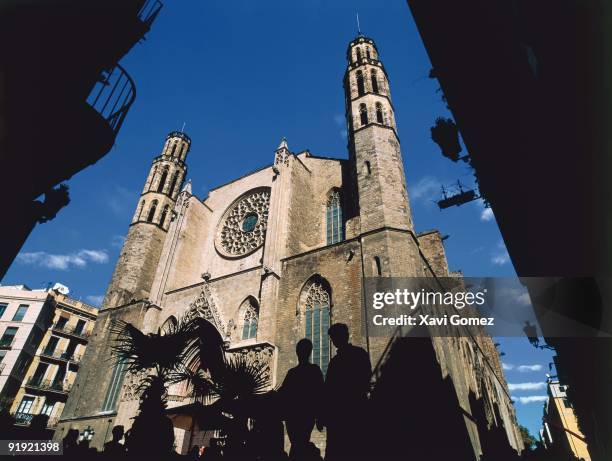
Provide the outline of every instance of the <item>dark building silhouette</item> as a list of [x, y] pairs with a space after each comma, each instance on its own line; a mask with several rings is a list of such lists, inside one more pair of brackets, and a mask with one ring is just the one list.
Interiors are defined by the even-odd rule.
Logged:
[[[433, 66], [432, 75], [438, 79], [468, 151], [481, 194], [492, 207], [511, 259], [519, 276], [596, 276], [610, 273], [610, 161], [607, 151], [610, 145], [610, 67], [605, 60], [609, 53], [605, 46], [612, 10], [610, 2], [563, 0], [528, 1], [472, 0], [458, 2], [451, 0], [407, 0]], [[588, 441], [594, 461], [612, 458], [612, 401], [609, 390], [612, 386], [612, 344], [608, 338], [592, 338], [595, 329], [611, 330], [601, 323], [609, 307], [597, 300], [596, 289], [584, 280], [570, 280], [550, 289], [547, 297], [536, 308], [546, 341], [558, 351], [558, 372], [566, 376], [580, 424]], [[558, 293], [572, 289], [571, 302], [563, 302]], [[533, 300], [535, 288], [529, 287]]]
[[[54, 188], [84, 168], [95, 163], [109, 151], [136, 96], [135, 83], [118, 61], [145, 36], [163, 6], [160, 0], [40, 0], [30, 1], [8, 0], [0, 6], [0, 148], [5, 190], [10, 192], [10, 200], [6, 201], [4, 213], [11, 221], [11, 226], [4, 226], [0, 252], [0, 279], [6, 271], [34, 226], [53, 218], [59, 209], [69, 202], [67, 190]], [[45, 193], [45, 199], [35, 200]]]

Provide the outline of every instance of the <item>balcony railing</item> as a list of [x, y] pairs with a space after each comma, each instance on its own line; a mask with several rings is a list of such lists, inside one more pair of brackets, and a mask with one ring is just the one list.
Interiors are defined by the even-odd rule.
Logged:
[[130, 107], [135, 99], [136, 95], [136, 91], [134, 82], [124, 69], [118, 64], [110, 71], [104, 71], [101, 78], [94, 87], [87, 100], [91, 107], [99, 113], [109, 124], [115, 135], [118, 133]]
[[26, 386], [33, 388], [39, 389], [45, 391], [51, 391], [65, 394], [69, 392], [72, 386], [70, 384], [66, 384], [59, 382], [49, 380], [45, 380], [30, 378], [27, 382]]
[[156, 18], [164, 4], [159, 0], [147, 0], [141, 8], [138, 14], [138, 18], [149, 27], [150, 27]]
[[[15, 424], [29, 426], [34, 416], [38, 416], [33, 414], [27, 413], [17, 412], [13, 415], [15, 419]], [[47, 423], [47, 427], [50, 428], [56, 427], [59, 421], [59, 417], [55, 417], [49, 419]]]
[[70, 327], [66, 325], [61, 325], [56, 323], [52, 325], [52, 329], [58, 332], [81, 338], [86, 338], [90, 336], [90, 332], [81, 330], [77, 331], [75, 327]]
[[32, 414], [18, 412], [14, 414], [15, 422], [16, 424], [23, 425], [29, 425], [34, 415]]
[[64, 351], [51, 351], [43, 350], [40, 354], [41, 356], [50, 358], [58, 360], [68, 361], [74, 363], [79, 363], [81, 359], [81, 356], [73, 353], [69, 353]]

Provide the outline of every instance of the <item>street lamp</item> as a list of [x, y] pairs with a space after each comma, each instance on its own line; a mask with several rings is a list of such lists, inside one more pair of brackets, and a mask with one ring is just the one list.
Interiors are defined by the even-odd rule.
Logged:
[[89, 426], [80, 433], [79, 440], [80, 442], [84, 440], [88, 442], [90, 442], [93, 438], [95, 434], [95, 430], [88, 425]]

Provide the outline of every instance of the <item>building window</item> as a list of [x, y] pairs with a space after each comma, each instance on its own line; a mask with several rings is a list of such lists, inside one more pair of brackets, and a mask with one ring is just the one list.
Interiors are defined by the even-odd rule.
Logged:
[[361, 53], [361, 49], [360, 48], [356, 48], [356, 61], [359, 62], [360, 62], [362, 57]]
[[376, 103], [376, 118], [378, 123], [383, 124], [385, 123], [384, 120], [383, 110], [382, 105], [381, 103]]
[[120, 392], [125, 372], [125, 362], [119, 361], [114, 367], [109, 385], [106, 394], [102, 407], [102, 411], [114, 411], [116, 407]]
[[330, 341], [328, 331], [330, 324], [330, 295], [328, 290], [324, 288], [323, 283], [313, 282], [308, 289], [305, 301], [305, 337], [313, 343], [312, 362], [320, 367], [323, 373], [326, 373], [330, 358]]
[[54, 406], [56, 402], [52, 401], [49, 401], [47, 397], [44, 403], [40, 412], [40, 414], [51, 416]]
[[0, 303], [0, 318], [1, 318], [6, 310], [6, 309], [8, 305], [7, 303]]
[[171, 198], [172, 196], [177, 182], [179, 171], [175, 171], [173, 175], [170, 187], [168, 194]]
[[339, 191], [335, 190], [329, 196], [326, 209], [327, 231], [327, 244], [333, 244], [344, 240], [344, 229], [342, 212], [341, 201], [341, 197]]
[[378, 94], [379, 93], [379, 89], [376, 70], [373, 69], [371, 72], [371, 78], [372, 90], [373, 92]]
[[25, 316], [26, 313], [29, 306], [27, 305], [21, 304], [23, 305], [19, 305], [19, 306], [13, 317], [12, 321], [22, 321]]
[[366, 55], [369, 60], [371, 58], [371, 54], [370, 49], [369, 47], [366, 47]]
[[155, 215], [156, 209], [158, 202], [159, 201], [155, 200], [151, 203], [151, 205], [148, 216], [147, 217], [147, 222], [153, 222], [154, 217]]
[[3, 336], [0, 339], [0, 347], [7, 347], [11, 346], [15, 337], [17, 330], [18, 332], [18, 327], [7, 327], [4, 332]]
[[177, 144], [176, 140], [173, 144], [173, 145], [170, 156], [173, 157], [174, 157], [175, 152], [176, 150]]
[[54, 352], [56, 348], [59, 341], [59, 338], [55, 336], [51, 336], [43, 352], [43, 354], [48, 355], [52, 355]]
[[244, 319], [242, 337], [243, 340], [256, 338], [257, 334], [259, 310], [257, 304], [254, 300], [249, 299], [244, 303], [246, 304], [244, 312]]
[[161, 178], [158, 185], [157, 192], [161, 193], [162, 192], [166, 182], [168, 174], [168, 167], [165, 167], [162, 174]]
[[61, 329], [63, 329], [66, 325], [69, 319], [69, 317], [64, 316], [60, 316], [57, 321], [56, 324], [56, 328]]
[[5, 350], [0, 350], [0, 363], [1, 363], [6, 355], [7, 351]]
[[26, 414], [30, 414], [32, 406], [34, 401], [34, 397], [28, 396], [24, 396], [18, 407], [17, 412], [18, 413]]
[[382, 274], [382, 267], [380, 258], [377, 256], [373, 258], [373, 266], [374, 274], [377, 276], [381, 276]]
[[30, 384], [36, 386], [40, 385], [45, 375], [49, 365], [45, 363], [39, 363], [34, 374], [30, 380]]
[[163, 226], [169, 209], [169, 205], [165, 205], [162, 212], [160, 219], [160, 226], [164, 227]]
[[356, 75], [357, 75], [357, 83], [358, 95], [361, 96], [365, 94], [365, 92], [364, 79], [362, 71], [358, 71]]
[[145, 202], [143, 199], [140, 204], [140, 205], [137, 216], [137, 221], [141, 219], [143, 210], [144, 208]]
[[84, 330], [85, 324], [86, 326], [86, 321], [82, 319], [79, 319], [75, 327], [74, 332], [77, 334], [81, 334]]
[[366, 171], [366, 175], [369, 176], [371, 173], [371, 165], [369, 161], [365, 161], [364, 163]]
[[364, 126], [368, 124], [368, 116], [367, 109], [366, 105], [362, 103], [359, 107], [361, 125]]

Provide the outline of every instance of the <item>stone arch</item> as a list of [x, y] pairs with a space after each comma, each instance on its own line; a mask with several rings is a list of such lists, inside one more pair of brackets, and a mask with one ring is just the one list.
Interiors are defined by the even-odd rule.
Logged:
[[304, 337], [312, 341], [313, 345], [313, 350], [311, 358], [313, 363], [319, 366], [325, 374], [331, 357], [331, 343], [327, 331], [332, 322], [332, 313], [333, 309], [332, 298], [332, 291], [331, 286], [327, 280], [316, 273], [308, 279], [302, 287], [298, 300], [298, 307], [299, 327]]
[[240, 339], [244, 340], [251, 339], [257, 338], [260, 308], [259, 303], [255, 297], [250, 295], [246, 297], [240, 305], [238, 312]]

